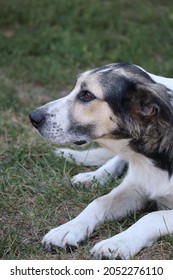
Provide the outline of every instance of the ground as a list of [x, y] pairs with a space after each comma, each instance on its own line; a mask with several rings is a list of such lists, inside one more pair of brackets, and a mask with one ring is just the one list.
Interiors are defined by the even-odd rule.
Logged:
[[[72, 188], [70, 181], [71, 176], [88, 169], [56, 158], [53, 152], [54, 147], [39, 137], [29, 121], [28, 113], [37, 107], [51, 100], [56, 99], [68, 93], [73, 86], [77, 74], [87, 69], [109, 63], [121, 61], [138, 64], [152, 73], [173, 77], [173, 58], [172, 53], [173, 31], [173, 0], [157, 1], [145, 1], [111, 0], [107, 1], [91, 0], [84, 1], [80, 0], [36, 0], [0, 0], [0, 141], [1, 145], [0, 154], [0, 187], [1, 227], [0, 254], [2, 259], [90, 259], [89, 250], [97, 241], [113, 235], [125, 229], [145, 213], [137, 213], [122, 221], [107, 222], [92, 234], [91, 238], [85, 242], [75, 251], [56, 250], [56, 254], [44, 252], [40, 245], [40, 240], [49, 229], [65, 222], [74, 217], [93, 199], [111, 190], [113, 183], [102, 187], [98, 185], [92, 192], [82, 187], [77, 190]], [[173, 259], [173, 238], [169, 236], [161, 239], [150, 248], [143, 250], [135, 259]], [[118, 178], [114, 185], [120, 183]]]

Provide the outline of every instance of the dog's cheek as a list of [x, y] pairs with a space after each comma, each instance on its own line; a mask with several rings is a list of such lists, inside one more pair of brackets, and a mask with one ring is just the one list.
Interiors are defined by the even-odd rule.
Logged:
[[67, 134], [71, 135], [72, 137], [78, 139], [78, 138], [80, 139], [84, 139], [82, 140], [86, 139], [86, 141], [91, 140], [93, 140], [94, 136], [95, 126], [94, 124], [82, 125], [75, 123], [71, 123], [71, 124], [68, 130]]

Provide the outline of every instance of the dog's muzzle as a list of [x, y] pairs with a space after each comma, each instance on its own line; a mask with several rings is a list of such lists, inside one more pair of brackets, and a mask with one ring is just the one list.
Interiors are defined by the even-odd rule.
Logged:
[[45, 117], [43, 113], [42, 114], [41, 110], [36, 110], [32, 112], [29, 114], [29, 116], [30, 120], [35, 128], [39, 128], [45, 121]]

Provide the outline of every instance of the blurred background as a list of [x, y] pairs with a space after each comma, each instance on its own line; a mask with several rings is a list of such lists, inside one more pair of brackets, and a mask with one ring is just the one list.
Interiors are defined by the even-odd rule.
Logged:
[[[86, 170], [82, 167], [66, 163], [61, 159], [57, 160], [52, 153], [52, 147], [43, 140], [37, 136], [28, 119], [28, 113], [37, 107], [51, 100], [63, 96], [69, 92], [73, 86], [78, 73], [88, 69], [109, 63], [122, 62], [134, 63], [153, 73], [164, 76], [173, 77], [173, 0], [30, 0], [0, 0], [0, 141], [1, 145], [0, 154], [0, 181], [1, 195], [0, 202], [2, 217], [2, 236], [0, 246], [1, 258], [55, 258], [51, 255], [43, 253], [40, 247], [40, 239], [49, 227], [64, 222], [81, 211], [81, 209], [95, 197], [109, 190], [111, 186], [101, 190], [75, 192], [70, 186], [69, 179], [73, 174]], [[173, 258], [173, 241], [170, 237], [161, 240], [159, 244], [140, 258]], [[89, 248], [83, 248], [75, 254], [67, 255], [59, 252], [58, 258], [88, 258]], [[109, 235], [116, 233], [115, 224], [110, 226], [94, 237], [96, 241]], [[123, 222], [124, 229], [137, 218], [133, 218]], [[118, 224], [117, 231], [122, 230]]]
[[173, 56], [172, 52], [173, 40], [173, 2], [170, 0], [136, 0], [132, 1], [126, 0], [57, 0], [0, 0], [0, 68], [8, 77], [23, 83], [33, 82], [45, 85], [51, 84], [59, 88], [63, 88], [71, 83], [77, 72], [86, 69], [113, 62], [126, 62], [138, 64], [152, 72], [168, 76], [173, 75]]

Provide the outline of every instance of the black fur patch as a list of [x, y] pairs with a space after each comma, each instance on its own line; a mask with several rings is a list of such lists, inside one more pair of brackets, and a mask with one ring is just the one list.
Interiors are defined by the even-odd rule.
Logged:
[[159, 151], [159, 143], [161, 140], [162, 139], [158, 139], [158, 147], [156, 148], [146, 149], [146, 146], [145, 139], [139, 139], [141, 140], [133, 139], [132, 139], [129, 144], [130, 148], [139, 153], [152, 160], [155, 166], [163, 170], [167, 171], [170, 177], [173, 173], [173, 169], [172, 150], [172, 144], [170, 148], [171, 149], [166, 149], [166, 148], [161, 151]]
[[78, 137], [79, 139], [80, 140], [75, 140], [74, 144], [80, 145], [84, 144], [88, 141], [91, 141], [92, 137], [93, 134], [95, 130], [95, 126], [90, 124], [91, 125], [79, 125], [72, 121], [70, 126], [68, 130], [68, 133], [72, 134], [70, 135], [75, 135], [77, 139]]
[[104, 77], [106, 76], [100, 77], [101, 82], [105, 90], [105, 96], [104, 100], [108, 103], [110, 107], [113, 111], [115, 115], [123, 113], [122, 112], [122, 101], [124, 96], [128, 89], [132, 87], [133, 85], [130, 81], [122, 76], [117, 76], [115, 81], [110, 77], [109, 73], [105, 73], [109, 75], [105, 75], [108, 77]]

